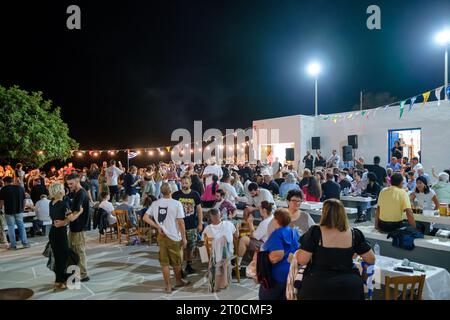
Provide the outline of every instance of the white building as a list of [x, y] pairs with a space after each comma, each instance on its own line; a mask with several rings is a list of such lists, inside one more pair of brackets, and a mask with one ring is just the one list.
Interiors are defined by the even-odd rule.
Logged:
[[[332, 149], [336, 149], [342, 160], [343, 146], [348, 145], [348, 135], [357, 135], [359, 149], [353, 150], [356, 157], [363, 156], [367, 164], [373, 164], [373, 156], [381, 156], [381, 165], [385, 166], [389, 161], [390, 151], [394, 141], [402, 137], [404, 144], [404, 156], [418, 156], [418, 151], [421, 151], [421, 159], [426, 171], [430, 173], [433, 166], [439, 171], [450, 168], [450, 101], [440, 101], [439, 107], [437, 101], [429, 102], [422, 107], [422, 102], [416, 103], [410, 112], [408, 101], [404, 108], [403, 116], [400, 120], [400, 105], [392, 106], [386, 109], [381, 108], [365, 110], [364, 116], [358, 111], [348, 112], [315, 117], [299, 115], [253, 121], [254, 134], [253, 145], [256, 159], [266, 161], [268, 153], [272, 153], [272, 158], [278, 157], [281, 162], [285, 162], [286, 148], [293, 148], [295, 157], [293, 163], [295, 167], [304, 156], [307, 150], [311, 150], [311, 137], [320, 137], [320, 148], [326, 160], [331, 154]], [[330, 117], [324, 121], [325, 116]]]

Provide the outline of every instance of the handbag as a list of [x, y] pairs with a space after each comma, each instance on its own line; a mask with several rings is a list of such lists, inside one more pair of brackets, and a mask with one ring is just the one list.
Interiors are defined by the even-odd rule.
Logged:
[[46, 246], [43, 252], [42, 253], [43, 256], [48, 258], [52, 255], [52, 251], [51, 246], [49, 241], [46, 245]]

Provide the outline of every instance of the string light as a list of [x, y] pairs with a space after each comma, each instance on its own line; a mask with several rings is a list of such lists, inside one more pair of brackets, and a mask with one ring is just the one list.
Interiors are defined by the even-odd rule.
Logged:
[[151, 157], [153, 155], [153, 151], [149, 151], [148, 153]]
[[94, 152], [93, 155], [95, 157], [96, 157], [100, 154], [98, 152]]
[[78, 152], [77, 154], [80, 158], [81, 156], [82, 158], [83, 154], [82, 152]]

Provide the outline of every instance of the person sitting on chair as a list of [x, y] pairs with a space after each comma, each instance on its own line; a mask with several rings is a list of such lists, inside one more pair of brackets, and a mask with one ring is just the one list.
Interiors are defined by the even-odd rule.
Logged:
[[233, 243], [234, 235], [238, 232], [231, 222], [227, 221], [222, 221], [220, 211], [214, 208], [208, 211], [208, 214], [211, 220], [211, 224], [206, 227], [203, 232], [203, 237], [204, 241], [208, 241], [212, 238], [212, 242], [210, 256], [210, 261], [208, 270], [210, 282], [210, 290], [213, 292], [217, 292], [218, 290], [225, 289], [231, 284], [231, 258], [234, 252]]
[[241, 265], [242, 260], [244, 256], [248, 251], [253, 258], [253, 254], [260, 250], [260, 248], [270, 235], [268, 232], [268, 228], [271, 223], [273, 218], [272, 211], [272, 205], [266, 201], [261, 202], [261, 216], [263, 220], [258, 226], [255, 230], [253, 223], [253, 216], [249, 215], [246, 221], [248, 225], [249, 229], [249, 236], [241, 236], [239, 243], [238, 260], [238, 264]]
[[133, 207], [128, 204], [129, 196], [127, 193], [123, 193], [121, 197], [122, 202], [114, 209], [117, 210], [121, 210], [128, 211], [128, 218], [133, 227], [136, 227], [137, 223], [136, 216], [135, 216]]

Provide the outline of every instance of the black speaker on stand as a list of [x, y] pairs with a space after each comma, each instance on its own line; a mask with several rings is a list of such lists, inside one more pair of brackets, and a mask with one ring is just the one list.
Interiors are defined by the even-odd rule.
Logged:
[[287, 148], [285, 149], [286, 155], [285, 154], [286, 161], [294, 161], [294, 148]]
[[319, 150], [320, 148], [320, 137], [312, 137], [311, 140], [312, 150]]
[[352, 161], [353, 159], [353, 150], [352, 146], [343, 146], [343, 161]]

